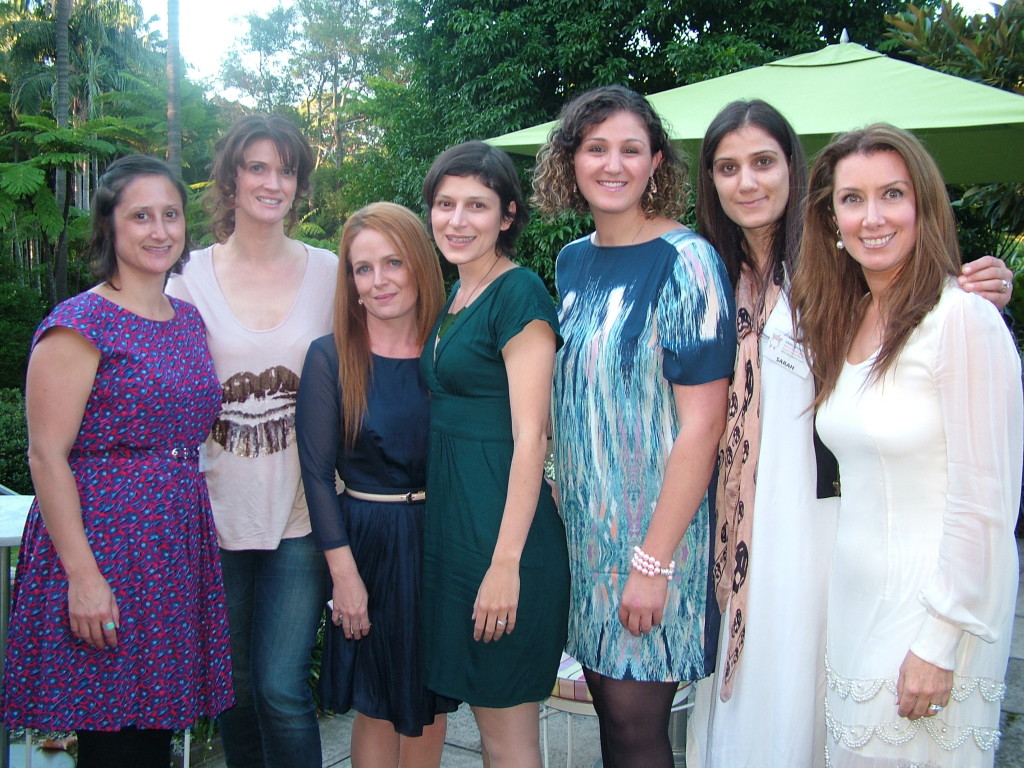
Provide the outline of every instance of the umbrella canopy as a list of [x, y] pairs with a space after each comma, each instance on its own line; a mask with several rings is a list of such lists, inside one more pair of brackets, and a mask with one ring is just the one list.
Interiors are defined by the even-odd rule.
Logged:
[[[658, 93], [648, 97], [649, 102], [669, 125], [671, 138], [694, 160], [709, 123], [723, 106], [736, 99], [762, 98], [780, 110], [794, 126], [809, 157], [824, 147], [835, 133], [882, 121], [913, 131], [921, 139], [938, 162], [947, 183], [962, 184], [1024, 181], [1024, 96], [896, 60], [852, 43], [839, 43], [816, 52], [790, 57], [759, 67]], [[555, 125], [554, 121], [494, 138], [488, 142], [516, 154], [535, 154]]]

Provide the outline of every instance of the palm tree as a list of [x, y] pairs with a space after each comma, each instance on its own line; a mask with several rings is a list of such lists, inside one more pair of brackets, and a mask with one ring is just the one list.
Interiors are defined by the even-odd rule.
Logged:
[[167, 121], [168, 125], [167, 146], [167, 158], [171, 166], [180, 176], [182, 131], [180, 109], [181, 59], [179, 53], [179, 0], [168, 0], [167, 87]]
[[[68, 128], [69, 109], [69, 79], [70, 59], [69, 30], [72, 0], [56, 0], [56, 94], [55, 117], [58, 128]], [[70, 198], [68, 194], [68, 184], [71, 177], [70, 169], [58, 169], [55, 174], [55, 195], [58, 207], [62, 213], [64, 225], [55, 250], [53, 267], [52, 300], [56, 302], [66, 298], [68, 294], [67, 286], [68, 238], [67, 226]]]

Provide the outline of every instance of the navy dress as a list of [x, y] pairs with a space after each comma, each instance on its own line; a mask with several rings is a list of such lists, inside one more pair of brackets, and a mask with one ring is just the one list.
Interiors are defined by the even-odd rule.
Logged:
[[314, 340], [306, 357], [299, 390], [296, 418], [300, 460], [313, 533], [321, 551], [349, 545], [368, 593], [369, 635], [359, 640], [347, 640], [340, 628], [327, 621], [320, 681], [321, 706], [341, 713], [353, 708], [366, 716], [391, 721], [400, 735], [418, 736], [437, 714], [455, 711], [459, 702], [432, 694], [423, 686], [420, 668], [420, 577], [422, 560], [424, 503], [385, 503], [365, 501], [335, 493], [335, 470], [352, 490], [382, 495], [425, 489], [429, 419], [428, 394], [418, 372], [419, 358], [395, 359], [374, 355], [372, 377], [367, 397], [367, 412], [354, 447], [347, 451], [340, 430], [340, 390], [338, 380], [338, 358], [332, 335]]

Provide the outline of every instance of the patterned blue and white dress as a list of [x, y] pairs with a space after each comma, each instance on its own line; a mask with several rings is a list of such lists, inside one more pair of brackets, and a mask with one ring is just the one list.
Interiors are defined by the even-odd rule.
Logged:
[[629, 573], [632, 548], [643, 541], [659, 495], [665, 466], [679, 426], [671, 385], [697, 385], [729, 377], [733, 370], [736, 345], [732, 288], [718, 254], [707, 241], [683, 227], [647, 243], [618, 247], [597, 247], [588, 236], [565, 246], [556, 263], [556, 283], [560, 297], [559, 318], [565, 342], [556, 363], [553, 403], [556, 473], [568, 538], [572, 581], [568, 652], [588, 668], [613, 678], [646, 681], [694, 680], [709, 673], [704, 637], [708, 574], [709, 522], [706, 496], [674, 555], [678, 568], [669, 588], [664, 621], [649, 634], [634, 638], [619, 624], [618, 602]]

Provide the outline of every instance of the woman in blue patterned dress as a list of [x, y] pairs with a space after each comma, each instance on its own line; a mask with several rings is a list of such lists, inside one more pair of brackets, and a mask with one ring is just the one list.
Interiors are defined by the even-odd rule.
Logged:
[[165, 767], [169, 764], [171, 730], [190, 726], [199, 716], [215, 716], [232, 704], [226, 608], [207, 488], [197, 463], [197, 450], [219, 411], [220, 391], [197, 310], [162, 293], [168, 272], [179, 269], [186, 251], [185, 189], [163, 161], [133, 155], [113, 163], [99, 181], [93, 204], [92, 257], [99, 286], [59, 304], [39, 327], [29, 364], [26, 397], [32, 478], [37, 492], [26, 526], [14, 598], [2, 702], [4, 724], [51, 730], [78, 730], [78, 768]]
[[560, 296], [559, 317], [565, 342], [556, 365], [553, 401], [556, 473], [569, 543], [572, 589], [568, 650], [582, 664], [600, 722], [603, 761], [606, 768], [672, 766], [667, 717], [679, 682], [704, 677], [709, 671], [705, 641], [709, 532], [707, 492], [726, 415], [726, 395], [735, 353], [732, 289], [718, 253], [705, 241], [672, 218], [680, 212], [686, 168], [671, 145], [661, 121], [642, 96], [616, 85], [587, 91], [568, 104], [537, 162], [534, 201], [548, 214], [569, 209], [592, 214], [597, 231], [566, 246], [557, 259], [556, 282]]

